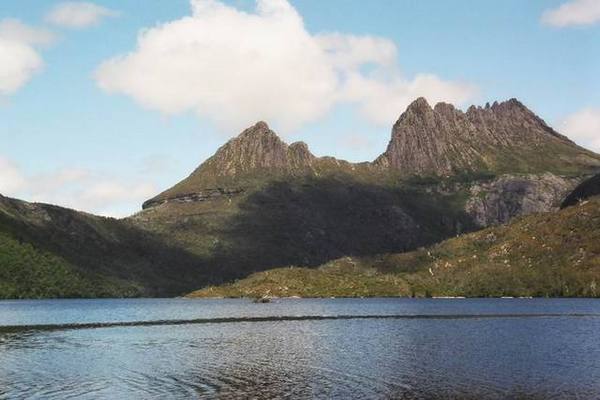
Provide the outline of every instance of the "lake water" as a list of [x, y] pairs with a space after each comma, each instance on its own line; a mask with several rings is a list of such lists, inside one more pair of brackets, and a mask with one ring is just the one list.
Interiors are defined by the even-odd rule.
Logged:
[[[584, 299], [283, 299], [267, 304], [254, 304], [247, 300], [136, 299], [132, 300], [88, 300], [0, 301], [0, 398], [167, 399], [209, 398], [240, 399], [318, 398], [363, 399], [600, 399], [600, 301]], [[101, 323], [113, 324], [99, 328]]]

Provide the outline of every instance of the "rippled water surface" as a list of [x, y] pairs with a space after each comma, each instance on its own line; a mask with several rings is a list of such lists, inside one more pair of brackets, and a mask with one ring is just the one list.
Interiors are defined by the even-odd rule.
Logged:
[[88, 300], [0, 301], [0, 398], [85, 398], [94, 399], [283, 398], [508, 399], [600, 399], [600, 300], [489, 299], [377, 299], [277, 300], [269, 304], [254, 304], [246, 300], [149, 300]]

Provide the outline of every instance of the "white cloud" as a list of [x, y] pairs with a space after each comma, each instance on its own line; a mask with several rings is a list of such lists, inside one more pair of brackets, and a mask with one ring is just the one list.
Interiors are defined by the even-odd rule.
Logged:
[[53, 42], [55, 38], [51, 32], [44, 30], [30, 27], [17, 20], [7, 18], [0, 21], [0, 96], [12, 94], [23, 86], [38, 72], [43, 68], [44, 64], [40, 55], [37, 51], [34, 46], [38, 45], [42, 46], [47, 45]]
[[130, 215], [133, 210], [140, 210], [142, 202], [158, 193], [157, 187], [153, 184], [143, 180], [131, 178], [125, 179], [79, 168], [66, 168], [42, 174], [27, 174], [15, 163], [5, 158], [0, 157], [0, 194], [30, 201], [49, 203], [101, 215], [119, 217]]
[[354, 73], [348, 77], [343, 97], [358, 102], [362, 113], [371, 120], [381, 125], [389, 125], [394, 122], [410, 103], [419, 97], [425, 97], [432, 104], [442, 101], [446, 101], [456, 104], [462, 104], [474, 96], [477, 92], [475, 87], [466, 83], [461, 83], [444, 81], [432, 74], [420, 74], [410, 81], [399, 76], [394, 76], [386, 78], [375, 78]]
[[90, 2], [63, 2], [55, 6], [46, 16], [45, 21], [62, 27], [80, 29], [99, 24], [102, 18], [118, 16], [117, 12]]
[[23, 23], [16, 19], [11, 18], [7, 18], [0, 21], [0, 36], [6, 40], [9, 40], [30, 45], [47, 45], [51, 44], [56, 40], [56, 36], [53, 32], [43, 29], [31, 27]]
[[563, 4], [557, 8], [545, 11], [542, 16], [542, 22], [548, 25], [558, 27], [562, 27], [582, 25], [589, 25], [600, 22], [600, 0], [573, 0]]
[[17, 165], [12, 161], [2, 157], [0, 157], [0, 193], [15, 193], [24, 188], [26, 184], [25, 179], [22, 175]]
[[365, 116], [378, 123], [391, 124], [409, 101], [421, 95], [431, 99], [462, 103], [473, 94], [472, 86], [444, 81], [432, 75], [421, 75], [412, 80], [402, 76], [397, 65], [397, 49], [393, 42], [384, 38], [333, 33], [313, 35], [306, 30], [302, 18], [286, 0], [257, 0], [255, 13], [246, 13], [215, 0], [191, 0], [193, 15], [140, 31], [135, 51], [109, 59], [98, 68], [95, 75], [98, 85], [107, 92], [129, 95], [143, 106], [170, 115], [191, 112], [210, 119], [229, 131], [236, 131], [258, 120], [267, 120], [279, 129], [290, 130], [324, 116], [336, 104], [346, 102], [357, 103]]
[[388, 39], [378, 37], [349, 35], [337, 33], [332, 33], [328, 34], [320, 34], [315, 37], [321, 48], [328, 54], [333, 65], [343, 70], [359, 68], [363, 65], [370, 63], [376, 65], [390, 67], [396, 63], [397, 53], [397, 49], [394, 43]]
[[586, 108], [568, 116], [560, 125], [560, 130], [571, 139], [577, 143], [594, 151], [600, 152], [600, 108]]

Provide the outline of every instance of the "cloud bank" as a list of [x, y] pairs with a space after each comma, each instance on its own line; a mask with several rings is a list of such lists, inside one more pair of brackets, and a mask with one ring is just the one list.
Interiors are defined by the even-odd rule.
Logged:
[[45, 20], [50, 23], [62, 27], [74, 29], [81, 29], [99, 24], [101, 20], [107, 17], [113, 17], [118, 15], [117, 12], [90, 2], [64, 2], [58, 4], [46, 15]]
[[586, 108], [567, 117], [560, 126], [560, 130], [570, 138], [579, 144], [596, 152], [600, 152], [600, 108]]
[[74, 168], [67, 168], [41, 174], [27, 174], [16, 163], [11, 160], [0, 156], [0, 190], [1, 194], [31, 201], [49, 203], [106, 216], [121, 217], [129, 215], [131, 209], [138, 209], [143, 201], [155, 195], [158, 191], [157, 187], [150, 182], [137, 179], [125, 179], [100, 173], [86, 169]]
[[548, 25], [558, 27], [578, 26], [585, 25], [591, 25], [600, 22], [600, 0], [573, 0], [563, 4], [556, 9], [548, 10], [542, 15], [542, 22]]
[[127, 95], [143, 106], [170, 115], [192, 112], [203, 118], [207, 118], [229, 131], [238, 130], [258, 120], [267, 120], [279, 129], [290, 130], [319, 119], [339, 103], [356, 103], [363, 115], [375, 123], [389, 125], [414, 97], [424, 96], [433, 102], [441, 100], [461, 104], [474, 95], [475, 89], [466, 83], [446, 81], [434, 75], [422, 74], [410, 79], [403, 76], [397, 63], [397, 49], [394, 43], [386, 38], [332, 33], [313, 35], [307, 31], [302, 18], [286, 0], [257, 0], [254, 13], [244, 12], [216, 0], [191, 0], [191, 15], [140, 32], [135, 50], [105, 61], [95, 72], [96, 83], [107, 92]]
[[34, 75], [43, 69], [44, 64], [42, 58], [35, 47], [50, 45], [55, 39], [54, 35], [48, 31], [28, 26], [15, 19], [8, 18], [0, 20], [0, 96], [4, 96], [13, 94], [31, 80]]

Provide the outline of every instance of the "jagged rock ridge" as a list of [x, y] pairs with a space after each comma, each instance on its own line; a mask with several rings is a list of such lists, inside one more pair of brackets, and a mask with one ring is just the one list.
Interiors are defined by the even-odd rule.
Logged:
[[143, 209], [171, 201], [204, 201], [223, 196], [230, 197], [268, 180], [289, 176], [320, 176], [340, 173], [376, 183], [391, 177], [422, 176], [444, 176], [485, 172], [496, 174], [542, 174], [547, 173], [577, 175], [600, 168], [600, 156], [578, 146], [564, 136], [558, 133], [516, 99], [481, 107], [471, 106], [465, 113], [446, 103], [439, 103], [432, 108], [423, 97], [411, 103], [394, 125], [387, 150], [373, 162], [355, 164], [329, 157], [315, 157], [303, 141], [288, 145], [262, 121], [250, 127], [218, 149], [216, 153], [202, 164], [187, 178], [144, 204]]
[[255, 185], [257, 180], [267, 178], [271, 179], [288, 175], [300, 175], [315, 174], [326, 166], [342, 169], [353, 169], [352, 164], [332, 157], [315, 157], [304, 142], [295, 142], [289, 145], [279, 138], [277, 134], [271, 130], [265, 122], [259, 121], [219, 148], [214, 155], [201, 164], [190, 176], [170, 189], [147, 201], [143, 205], [143, 209], [172, 201], [182, 202], [197, 201], [203, 201], [223, 196], [230, 197], [245, 191], [246, 187]]
[[243, 174], [257, 170], [281, 169], [288, 170], [309, 168], [315, 158], [310, 152], [306, 144], [299, 142], [288, 145], [279, 138], [269, 127], [265, 122], [261, 121], [245, 130], [237, 137], [229, 141], [216, 152], [202, 167], [198, 169], [191, 175], [211, 172], [218, 176], [231, 176]]
[[520, 102], [515, 99], [482, 107], [471, 106], [465, 113], [450, 104], [439, 103], [432, 109], [424, 98], [419, 98], [412, 103], [394, 125], [391, 140], [385, 153], [375, 160], [374, 164], [382, 168], [390, 168], [408, 175], [449, 175], [460, 173], [478, 171], [509, 172], [541, 172], [587, 165], [600, 166], [600, 160], [598, 156], [577, 146], [567, 138], [555, 131]]

